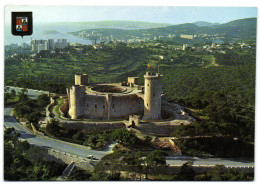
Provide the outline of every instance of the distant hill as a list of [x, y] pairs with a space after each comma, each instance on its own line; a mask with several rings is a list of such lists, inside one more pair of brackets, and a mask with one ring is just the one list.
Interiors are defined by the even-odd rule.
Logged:
[[42, 33], [45, 34], [58, 34], [59, 32], [55, 30], [46, 30]]
[[93, 32], [98, 33], [104, 36], [108, 36], [112, 34], [114, 38], [115, 37], [122, 39], [128, 39], [132, 37], [132, 36], [142, 38], [148, 35], [152, 38], [155, 36], [167, 36], [170, 34], [180, 35], [181, 34], [189, 34], [193, 35], [200, 34], [221, 34], [225, 35], [225, 40], [241, 39], [239, 40], [256, 38], [256, 18], [247, 18], [245, 19], [235, 20], [224, 24], [205, 26], [199, 26], [193, 23], [189, 23], [176, 25], [172, 25], [165, 27], [161, 27], [135, 30], [117, 29], [104, 28], [100, 29], [86, 29], [81, 31], [73, 32], [74, 36], [80, 36], [82, 32], [89, 33]]
[[247, 19], [242, 19], [236, 20], [223, 24], [207, 26], [199, 26], [195, 24], [191, 23], [185, 24], [174, 25], [162, 28], [158, 28], [150, 29], [151, 30], [155, 30], [162, 33], [169, 32], [177, 34], [203, 34], [201, 33], [211, 34], [224, 33], [230, 37], [235, 37], [239, 36], [244, 37], [255, 37], [256, 35], [256, 18], [245, 18]]
[[257, 19], [253, 17], [252, 18], [240, 19], [231, 21], [227, 23], [223, 24], [220, 25], [223, 26], [236, 26], [241, 27], [241, 26], [245, 27], [256, 26], [256, 23]]
[[115, 21], [107, 20], [105, 21], [99, 21], [79, 22], [62, 22], [52, 23], [46, 24], [44, 25], [45, 29], [49, 29], [56, 30], [62, 32], [70, 32], [82, 30], [87, 29], [98, 29], [102, 28], [121, 29], [131, 30], [136, 29], [143, 29], [154, 28], [170, 26], [172, 24], [162, 23], [145, 22], [141, 21], [127, 21], [121, 20]]
[[214, 26], [215, 32], [220, 32], [225, 33], [227, 38], [237, 39], [242, 38], [256, 38], [256, 31], [257, 19], [255, 18], [248, 18], [246, 19], [242, 19], [231, 21], [227, 23]]
[[212, 23], [204, 21], [199, 21], [192, 23], [198, 26], [212, 26], [221, 24], [219, 23]]

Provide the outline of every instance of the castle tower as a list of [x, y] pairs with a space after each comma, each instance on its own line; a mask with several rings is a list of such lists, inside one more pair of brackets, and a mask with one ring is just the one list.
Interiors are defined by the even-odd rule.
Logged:
[[157, 120], [161, 119], [161, 92], [162, 94], [161, 79], [162, 75], [158, 74], [154, 75], [149, 72], [146, 72], [146, 75], [144, 75], [145, 82], [144, 103], [144, 114], [143, 119], [146, 120]]
[[75, 77], [75, 85], [87, 85], [88, 83], [88, 75], [86, 74], [76, 74]]
[[85, 95], [85, 86], [81, 86], [75, 85], [69, 89], [69, 114], [71, 117], [71, 119], [76, 119], [80, 118], [84, 116]]

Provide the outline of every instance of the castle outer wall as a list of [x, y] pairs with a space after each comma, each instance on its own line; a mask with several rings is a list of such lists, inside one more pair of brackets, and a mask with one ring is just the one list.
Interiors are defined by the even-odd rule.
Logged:
[[85, 86], [73, 86], [70, 90], [70, 106], [69, 113], [72, 119], [78, 119], [82, 118], [91, 119], [123, 119], [127, 117], [132, 114], [136, 114], [143, 113], [143, 99], [139, 97], [135, 94], [124, 95], [110, 94], [101, 95], [87, 94], [85, 91]]

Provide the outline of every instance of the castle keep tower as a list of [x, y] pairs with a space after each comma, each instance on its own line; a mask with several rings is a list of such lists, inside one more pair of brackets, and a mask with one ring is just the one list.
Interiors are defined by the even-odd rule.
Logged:
[[145, 87], [144, 85], [145, 90], [144, 95], [144, 114], [143, 119], [146, 120], [157, 120], [161, 119], [161, 92], [162, 94], [161, 79], [162, 75], [158, 74], [154, 75], [152, 73], [148, 72], [147, 71], [145, 76], [144, 74], [145, 83]]

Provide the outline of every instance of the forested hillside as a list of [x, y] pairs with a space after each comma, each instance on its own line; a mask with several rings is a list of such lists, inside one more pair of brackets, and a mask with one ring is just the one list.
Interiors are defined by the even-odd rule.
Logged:
[[[158, 72], [158, 63], [160, 67], [159, 72], [163, 74], [163, 91], [167, 93], [170, 100], [183, 105], [196, 117], [197, 121], [188, 128], [188, 130], [180, 128], [176, 133], [180, 135], [213, 134], [217, 134], [236, 137], [248, 141], [254, 141], [255, 81], [255, 45], [253, 42], [250, 47], [245, 48], [233, 44], [232, 49], [228, 49], [226, 45], [222, 45], [222, 51], [206, 52], [200, 49], [174, 50], [174, 43], [161, 41], [159, 44], [155, 42], [126, 44], [127, 43], [112, 43], [103, 45], [102, 49], [95, 49], [91, 46], [81, 46], [75, 47], [71, 46], [64, 49], [58, 50], [54, 53], [47, 51], [42, 51], [33, 58], [27, 55], [11, 58], [5, 61], [5, 84], [30, 88], [47, 90], [52, 92], [61, 93], [66, 93], [65, 88], [71, 86], [74, 82], [74, 75], [77, 73], [85, 73], [89, 74], [89, 82], [119, 82], [126, 81], [128, 76], [139, 76], [141, 86], [143, 83], [143, 76], [147, 70], [147, 63], [151, 65], [150, 71], [154, 72]], [[203, 131], [195, 131], [195, 127]]]

